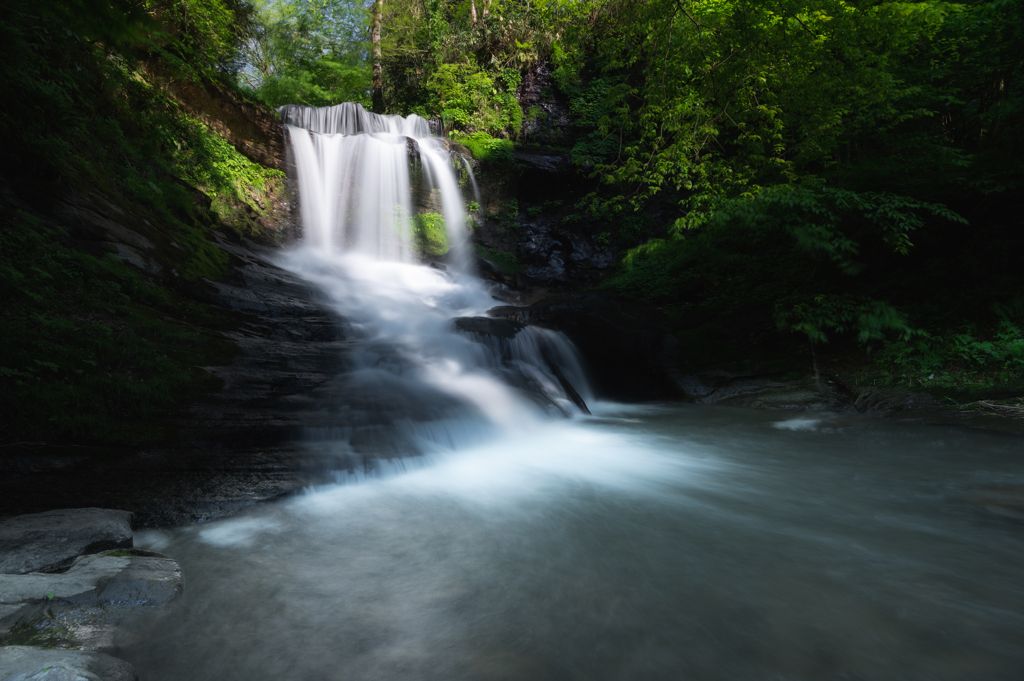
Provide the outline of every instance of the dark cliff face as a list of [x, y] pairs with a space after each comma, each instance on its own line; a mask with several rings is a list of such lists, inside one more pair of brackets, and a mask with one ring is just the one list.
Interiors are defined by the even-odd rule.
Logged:
[[517, 98], [524, 113], [524, 121], [520, 136], [520, 142], [546, 145], [563, 146], [571, 145], [573, 136], [568, 104], [558, 93], [551, 72], [551, 65], [545, 61], [539, 61], [527, 69], [517, 93]]

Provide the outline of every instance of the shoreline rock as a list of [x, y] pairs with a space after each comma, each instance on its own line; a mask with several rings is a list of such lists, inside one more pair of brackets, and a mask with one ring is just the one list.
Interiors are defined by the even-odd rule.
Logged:
[[0, 647], [0, 677], [6, 681], [31, 681], [44, 678], [62, 681], [139, 681], [139, 674], [132, 665], [125, 661], [106, 654], [92, 651], [66, 650], [51, 650], [25, 646]]
[[81, 555], [115, 549], [131, 548], [134, 542], [131, 526], [132, 512], [95, 508], [63, 509], [13, 517], [0, 523], [0, 574], [23, 574], [37, 572], [56, 572], [66, 570], [74, 559]]
[[[51, 678], [114, 681], [139, 678], [129, 663], [100, 653], [114, 650], [114, 637], [119, 628], [139, 614], [164, 607], [181, 596], [185, 588], [180, 567], [171, 557], [133, 548], [130, 512], [95, 508], [54, 510], [0, 521], [3, 566], [0, 570], [0, 678], [6, 679]], [[93, 553], [99, 546], [112, 549]], [[31, 570], [41, 566], [49, 571]]]

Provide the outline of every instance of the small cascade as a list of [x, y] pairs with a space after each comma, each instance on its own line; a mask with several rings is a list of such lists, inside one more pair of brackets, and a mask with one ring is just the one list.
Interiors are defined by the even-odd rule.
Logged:
[[450, 156], [441, 139], [431, 136], [428, 120], [414, 114], [407, 117], [375, 114], [354, 103], [344, 103], [332, 107], [282, 106], [278, 110], [286, 127], [298, 177], [299, 199], [305, 238], [318, 249], [359, 252], [381, 259], [409, 262], [413, 261], [413, 214], [410, 171], [417, 157], [429, 190], [439, 194], [450, 251], [447, 257], [449, 264], [459, 271], [470, 272], [471, 262], [462, 196], [451, 168]]
[[476, 218], [483, 216], [483, 207], [480, 190], [471, 166], [468, 160], [462, 157], [463, 164], [467, 172], [473, 192], [474, 200], [477, 205]]
[[[280, 263], [313, 284], [354, 330], [346, 355], [348, 368], [332, 391], [334, 401], [312, 416], [307, 435], [320, 451], [334, 451], [340, 470], [366, 469], [370, 459], [391, 458], [440, 449], [455, 449], [534, 425], [539, 419], [587, 414], [591, 393], [575, 348], [561, 333], [517, 324], [496, 336], [485, 326], [504, 322], [485, 316], [494, 303], [490, 284], [472, 275], [464, 201], [445, 141], [431, 135], [427, 121], [419, 116], [381, 116], [349, 103], [331, 107], [284, 106], [279, 110], [286, 127], [297, 174], [303, 229], [302, 245], [281, 254]], [[432, 207], [441, 207], [450, 250], [441, 269], [417, 265], [414, 244], [415, 186], [428, 190]], [[466, 164], [475, 195], [480, 200], [475, 178]]]

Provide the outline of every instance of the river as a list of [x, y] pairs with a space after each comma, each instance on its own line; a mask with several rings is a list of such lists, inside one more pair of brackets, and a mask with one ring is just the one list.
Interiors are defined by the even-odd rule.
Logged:
[[219, 679], [524, 679], [1021, 679], [1024, 668], [1024, 525], [965, 502], [976, 489], [1024, 483], [1024, 463], [1017, 438], [945, 428], [907, 426], [848, 416], [814, 418], [701, 406], [597, 404], [594, 418], [551, 422], [530, 432], [460, 451], [432, 454], [398, 471], [327, 486], [222, 522], [142, 535], [140, 541], [178, 558], [187, 577], [187, 594], [178, 609], [132, 628], [120, 652], [150, 681]]

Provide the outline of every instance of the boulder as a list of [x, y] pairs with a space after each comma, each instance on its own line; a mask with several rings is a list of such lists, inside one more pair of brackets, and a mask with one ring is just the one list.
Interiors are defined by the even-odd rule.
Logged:
[[56, 681], [139, 681], [139, 674], [129, 663], [102, 653], [88, 651], [47, 649], [25, 646], [0, 647], [0, 679], [7, 681], [33, 681], [37, 680]]
[[624, 400], [642, 400], [689, 397], [681, 384], [683, 379], [678, 368], [678, 341], [659, 311], [646, 305], [600, 292], [554, 294], [528, 307], [501, 306], [488, 311], [489, 315], [524, 324], [534, 324], [564, 333], [575, 345], [585, 360], [594, 389], [599, 396]]
[[71, 645], [94, 649], [111, 647], [115, 628], [137, 613], [163, 606], [178, 597], [184, 589], [180, 568], [174, 560], [162, 555], [139, 550], [121, 551], [78, 557], [64, 574], [41, 573], [0, 575], [0, 637], [6, 642], [29, 642], [48, 645]]
[[131, 512], [96, 508], [64, 509], [13, 517], [0, 522], [0, 573], [13, 574], [58, 570], [68, 566], [77, 556], [111, 549], [130, 548], [134, 545], [131, 524], [132, 516]]

